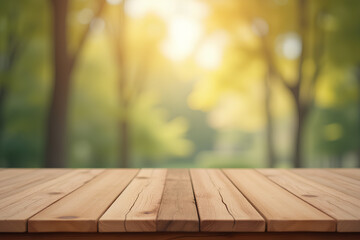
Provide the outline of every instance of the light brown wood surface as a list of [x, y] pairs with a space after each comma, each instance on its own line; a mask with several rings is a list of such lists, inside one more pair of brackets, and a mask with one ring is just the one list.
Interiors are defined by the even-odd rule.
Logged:
[[332, 188], [344, 193], [360, 199], [360, 181], [355, 179], [331, 172], [327, 170], [321, 169], [293, 169], [291, 171], [297, 174], [314, 182], [316, 182], [328, 187]]
[[219, 169], [192, 169], [191, 172], [199, 214], [200, 220], [200, 227], [201, 231], [218, 232], [230, 232], [234, 231], [238, 232], [245, 231], [258, 232], [265, 231], [265, 221], [261, 216], [246, 199]]
[[[46, 181], [46, 179], [43, 179], [43, 181], [40, 181], [39, 184], [31, 185], [23, 190], [21, 191], [17, 191], [17, 189], [12, 189], [14, 190], [14, 194], [11, 193], [7, 194], [0, 199], [0, 209], [5, 207], [13, 203], [23, 199], [27, 196], [39, 191], [43, 189], [46, 189], [50, 187], [53, 182], [57, 182], [60, 181], [65, 180], [74, 176], [78, 174], [74, 171], [70, 171], [69, 173], [49, 181]], [[19, 176], [20, 179], [23, 176]], [[54, 170], [57, 171], [62, 171], [60, 170]]]
[[254, 170], [225, 169], [224, 171], [234, 184], [261, 213], [266, 218], [267, 224], [267, 231], [336, 231], [336, 221], [330, 217], [282, 188], [258, 172]]
[[325, 232], [318, 233], [310, 232], [250, 232], [224, 233], [196, 232], [198, 233], [190, 232], [180, 232], [172, 233], [174, 232], [136, 233], [129, 233], [125, 232], [123, 233], [42, 233], [8, 234], [0, 234], [0, 239], [13, 240], [150, 240], [201, 240], [205, 239], [206, 240], [356, 240], [360, 238], [360, 233], [343, 233], [331, 232], [333, 233]]
[[119, 197], [115, 201], [100, 219], [99, 224], [99, 232], [156, 232], [156, 221], [158, 212], [160, 205], [166, 177], [167, 169], [142, 169], [139, 173]]
[[0, 173], [0, 183], [1, 183], [8, 179], [13, 179], [17, 178], [17, 177], [35, 170], [36, 169], [2, 169]]
[[338, 174], [354, 179], [359, 180], [360, 182], [360, 173], [359, 169], [348, 169], [350, 168], [343, 169], [337, 168], [339, 169], [327, 169], [327, 170], [332, 172]]
[[0, 182], [0, 199], [2, 199], [10, 196], [32, 187], [48, 181], [70, 172], [72, 170], [66, 169], [47, 169], [45, 170], [39, 170], [27, 171], [22, 174]]
[[360, 232], [360, 200], [333, 189], [327, 187], [310, 181], [287, 170], [267, 169], [259, 169], [258, 171], [266, 176], [271, 180], [288, 191], [322, 211], [336, 220], [337, 224], [337, 232]]
[[39, 213], [30, 219], [28, 225], [29, 227], [28, 232], [97, 232], [97, 222], [100, 217], [120, 194], [135, 176], [138, 171], [139, 170], [134, 169], [130, 170], [108, 170], [100, 174], [94, 179], [80, 188], [76, 191], [71, 193], [65, 197]]
[[[222, 239], [295, 239], [298, 235], [306, 238], [331, 239], [341, 239], [348, 235], [338, 232], [352, 232], [353, 236], [359, 236], [360, 228], [360, 193], [359, 182], [360, 169], [175, 169], [13, 169], [0, 169], [0, 239], [13, 239], [17, 236], [21, 239], [108, 239], [129, 239], [139, 237], [170, 239], [178, 238], [193, 239], [203, 238]], [[78, 232], [73, 235], [61, 232]], [[14, 233], [6, 236], [4, 232]], [[18, 232], [31, 232], [23, 234]], [[140, 235], [146, 233], [151, 235]]]
[[7, 204], [3, 204], [0, 210], [0, 232], [23, 232], [27, 231], [27, 222], [29, 218], [50, 205], [81, 186], [102, 172], [104, 170], [93, 169], [95, 170], [76, 170], [49, 181], [23, 191], [13, 195], [13, 202], [10, 197], [5, 199]]
[[188, 232], [199, 232], [199, 224], [198, 215], [193, 192], [192, 185], [188, 169], [169, 169], [167, 173], [166, 181], [161, 203], [157, 219], [157, 231], [166, 232], [179, 232], [183, 231]]

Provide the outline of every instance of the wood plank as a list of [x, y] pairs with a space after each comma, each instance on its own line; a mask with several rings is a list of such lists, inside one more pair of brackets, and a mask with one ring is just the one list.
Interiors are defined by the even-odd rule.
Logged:
[[28, 221], [28, 232], [97, 232], [98, 219], [126, 187], [139, 171], [136, 169], [120, 170], [107, 170], [94, 179], [90, 182], [63, 198], [44, 210], [37, 214]]
[[200, 230], [204, 232], [256, 232], [265, 231], [265, 221], [261, 216], [219, 169], [191, 169], [190, 171], [200, 219]]
[[123, 239], [128, 240], [147, 240], [151, 239], [162, 240], [173, 240], [177, 239], [192, 240], [206, 239], [207, 240], [289, 240], [287, 239], [296, 240], [302, 240], [306, 239], [315, 240], [349, 240], [360, 239], [360, 233], [343, 233], [331, 232], [333, 233], [325, 232], [321, 233], [307, 232], [285, 232], [287, 233], [279, 232], [254, 232], [250, 233], [246, 232], [236, 233], [207, 233], [203, 232], [191, 233], [182, 232], [170, 233], [162, 233], [158, 232], [154, 233], [143, 233], [138, 233], [31, 233], [13, 234], [15, 233], [1, 234], [0, 232], [0, 239], [13, 240], [92, 240], [119, 240]]
[[255, 170], [229, 169], [224, 169], [225, 174], [227, 175], [234, 184], [266, 219], [267, 225], [267, 231], [271, 232], [276, 231], [282, 232], [285, 231], [312, 231], [317, 232], [336, 231], [336, 224], [335, 220], [282, 188]]
[[199, 231], [199, 221], [191, 182], [189, 172], [189, 170], [185, 169], [169, 169], [167, 173], [166, 181], [165, 185], [162, 199], [157, 219], [157, 231], [161, 231], [165, 232], [168, 231], [195, 232]]
[[360, 199], [360, 181], [347, 177], [331, 172], [327, 170], [319, 169], [292, 169], [291, 171], [305, 178], [321, 184], [328, 187], [339, 191], [354, 197]]
[[335, 169], [331, 168], [333, 169], [327, 169], [330, 171], [334, 173], [342, 175], [346, 177], [352, 178], [356, 180], [360, 181], [360, 169], [348, 168], [339, 168]]
[[271, 180], [287, 190], [293, 194], [314, 206], [333, 218], [337, 220], [337, 232], [360, 232], [360, 200], [340, 192], [316, 183], [299, 176], [287, 170], [271, 169], [258, 169], [258, 171], [266, 176]]
[[1, 182], [0, 183], [0, 199], [2, 199], [18, 193], [22, 191], [50, 180], [70, 172], [72, 170], [66, 169], [36, 169], [38, 170], [29, 171], [19, 176], [14, 177]]
[[99, 232], [156, 232], [156, 221], [166, 178], [167, 169], [142, 169], [139, 173], [129, 185], [104, 214], [99, 221]]
[[25, 232], [27, 229], [27, 220], [32, 216], [48, 206], [92, 179], [104, 170], [98, 169], [94, 170], [82, 169], [80, 170], [74, 170], [69, 173], [52, 180], [28, 189], [12, 196], [12, 198], [8, 198], [2, 202], [3, 206], [0, 210], [0, 232]]
[[13, 178], [17, 176], [20, 176], [29, 172], [34, 171], [34, 169], [27, 169], [23, 168], [21, 169], [3, 169], [0, 173], [0, 182], [2, 182], [8, 179]]
[[[0, 199], [0, 209], [7, 207], [7, 206], [23, 199], [28, 196], [33, 194], [38, 191], [42, 190], [44, 188], [50, 187], [51, 181], [45, 181], [47, 182], [43, 182], [37, 185], [32, 186], [27, 188], [22, 191], [12, 194], [6, 195], [1, 198]], [[71, 173], [74, 172], [70, 170], [69, 176], [74, 176], [72, 175], [76, 173]], [[66, 178], [61, 178], [68, 175], [66, 174], [58, 178], [66, 180], [64, 179]], [[55, 177], [54, 181], [57, 182], [58, 180], [57, 181]], [[85, 170], [83, 171], [87, 172], [87, 170]]]

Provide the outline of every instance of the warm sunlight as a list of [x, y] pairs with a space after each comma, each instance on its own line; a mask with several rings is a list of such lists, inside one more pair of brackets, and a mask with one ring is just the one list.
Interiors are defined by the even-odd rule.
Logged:
[[202, 28], [200, 23], [194, 19], [187, 17], [182, 16], [178, 16], [173, 18], [167, 23], [168, 27], [168, 35], [162, 46], [163, 53], [170, 59], [174, 61], [178, 61], [183, 60], [191, 54], [194, 50], [196, 44], [199, 40], [202, 34]]
[[65, 0], [31, 0], [23, 1], [1, 0], [0, 5], [0, 167], [32, 167], [36, 166], [87, 167], [212, 167], [225, 166], [221, 154], [225, 149], [228, 153], [226, 166], [270, 167], [353, 167], [360, 163], [359, 141], [359, 78], [360, 74], [359, 29], [360, 22], [356, 21], [360, 7], [360, 1], [322, 0]]
[[241, 239], [253, 240], [264, 239], [360, 239], [360, 0], [0, 0], [0, 239], [103, 239], [149, 240], [164, 239], [214, 239], [218, 240]]
[[228, 38], [225, 31], [219, 31], [214, 33], [205, 40], [201, 45], [196, 55], [196, 62], [202, 67], [206, 69], [213, 70], [217, 68], [221, 64], [223, 55], [224, 48], [228, 41]]

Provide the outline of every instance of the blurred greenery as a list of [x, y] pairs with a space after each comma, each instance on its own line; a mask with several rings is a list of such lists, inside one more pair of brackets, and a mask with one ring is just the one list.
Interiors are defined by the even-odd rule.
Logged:
[[[121, 160], [121, 121], [127, 119], [129, 134], [126, 139], [129, 153], [129, 167], [267, 167], [292, 167], [296, 144], [297, 116], [301, 110], [296, 107], [297, 100], [307, 110], [301, 130], [301, 167], [360, 167], [360, 26], [360, 1], [354, 0], [252, 0], [157, 0], [107, 0], [100, 16], [94, 16], [99, 1], [71, 0], [67, 9], [68, 50], [75, 53], [85, 29], [90, 29], [70, 77], [70, 90], [66, 130], [66, 167], [119, 167]], [[6, 0], [0, 2], [0, 167], [44, 167], [49, 108], [54, 80], [53, 14], [51, 8], [52, 0]], [[122, 48], [117, 48], [119, 36], [125, 39]], [[269, 149], [273, 149], [274, 164], [270, 164]], [[121, 82], [126, 83], [126, 90], [118, 90]], [[293, 90], [299, 84], [298, 95]], [[119, 56], [125, 61], [119, 65]], [[123, 10], [125, 21], [120, 20]], [[300, 25], [303, 17], [305, 24]]]

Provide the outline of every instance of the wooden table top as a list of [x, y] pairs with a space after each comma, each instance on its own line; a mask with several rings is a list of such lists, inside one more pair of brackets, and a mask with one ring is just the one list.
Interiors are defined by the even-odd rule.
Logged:
[[290, 170], [278, 169], [0, 169], [0, 232], [166, 232], [317, 232], [360, 232], [360, 169], [294, 169]]

